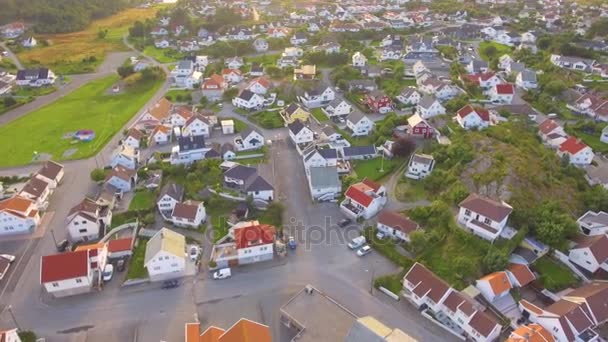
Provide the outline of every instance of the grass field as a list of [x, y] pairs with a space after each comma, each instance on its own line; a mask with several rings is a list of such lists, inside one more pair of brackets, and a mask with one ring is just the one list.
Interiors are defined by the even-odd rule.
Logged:
[[485, 50], [488, 46], [492, 46], [496, 48], [496, 53], [494, 54], [496, 58], [497, 58], [505, 54], [507, 54], [511, 53], [513, 49], [510, 47], [506, 45], [501, 44], [494, 42], [484, 41], [479, 43], [479, 54], [482, 59], [486, 61], [490, 61], [491, 57], [486, 55]]
[[250, 119], [258, 124], [262, 127], [267, 129], [271, 129], [280, 128], [284, 127], [284, 122], [281, 116], [278, 111], [262, 111], [264, 112], [257, 113], [250, 116]]
[[150, 45], [146, 46], [143, 52], [146, 55], [153, 58], [161, 63], [170, 63], [179, 61], [183, 56], [183, 54], [179, 52], [172, 49], [159, 49], [154, 46]]
[[[93, 72], [98, 65], [102, 62], [108, 52], [124, 50], [126, 49], [122, 42], [122, 36], [128, 33], [128, 28], [137, 20], [143, 21], [156, 15], [158, 7], [148, 8], [131, 8], [106, 18], [94, 21], [88, 28], [82, 31], [70, 33], [36, 36], [39, 42], [48, 41], [48, 47], [41, 43], [39, 47], [19, 52], [17, 57], [27, 66], [32, 66], [42, 64], [49, 67], [57, 74], [72, 74]], [[103, 39], [97, 35], [102, 30], [108, 30], [106, 35]], [[95, 60], [86, 60], [93, 56]]]
[[391, 159], [375, 158], [373, 159], [356, 161], [354, 167], [355, 172], [358, 178], [362, 178], [366, 177], [371, 179], [377, 181], [381, 179], [392, 172], [395, 168], [404, 161], [400, 159]]
[[148, 276], [146, 268], [144, 266], [145, 252], [148, 240], [140, 238], [138, 241], [137, 245], [134, 249], [133, 254], [130, 261], [127, 274], [127, 279], [138, 279], [145, 278]]
[[9, 106], [4, 105], [4, 101], [0, 101], [0, 116], [8, 111], [23, 105], [29, 102], [33, 101], [34, 98], [30, 97], [26, 97], [28, 98], [16, 98], [14, 99], [18, 102], [16, 104]]
[[324, 122], [329, 120], [329, 119], [326, 114], [325, 114], [321, 108], [315, 108], [311, 110], [311, 114], [320, 122]]
[[129, 205], [129, 210], [143, 210], [152, 208], [155, 204], [156, 199], [156, 195], [154, 192], [147, 190], [140, 191], [136, 191], [134, 196]]
[[[0, 159], [0, 166], [11, 166], [27, 164], [32, 161], [34, 151], [51, 155], [55, 160], [76, 159], [88, 157], [98, 152], [153, 95], [160, 86], [162, 81], [150, 82], [133, 86], [121, 94], [114, 95], [108, 94], [108, 89], [119, 80], [118, 76], [109, 76], [91, 82], [55, 102], [43, 107], [5, 125], [0, 128]], [[82, 129], [90, 129], [95, 130], [96, 136], [94, 140], [90, 142], [73, 143], [73, 139], [64, 139], [65, 135]], [[76, 149], [74, 153], [68, 156], [64, 156], [65, 151]]]
[[539, 273], [540, 277], [540, 281], [544, 287], [551, 291], [559, 291], [575, 285], [579, 282], [572, 272], [565, 266], [559, 264], [555, 261], [545, 256], [536, 261], [533, 265], [533, 269]]

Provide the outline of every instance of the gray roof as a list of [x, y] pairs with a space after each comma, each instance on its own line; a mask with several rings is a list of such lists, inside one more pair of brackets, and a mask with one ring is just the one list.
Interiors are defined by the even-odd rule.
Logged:
[[322, 132], [327, 136], [331, 136], [333, 134], [337, 133], [336, 129], [332, 126], [329, 126], [329, 125], [322, 128]]
[[534, 262], [537, 258], [536, 254], [532, 251], [526, 248], [520, 247], [516, 247], [512, 254], [518, 255], [524, 259], [529, 263], [530, 263]]
[[427, 109], [430, 108], [431, 105], [436, 102], [436, 98], [433, 96], [427, 94], [422, 97], [418, 104], [420, 106], [423, 108]]
[[317, 148], [313, 146], [306, 151], [305, 150], [305, 155], [304, 160], [307, 161], [311, 158], [318, 152], [323, 158], [328, 159], [336, 159], [337, 157], [337, 150], [332, 148], [322, 149], [317, 149]]
[[371, 145], [367, 146], [358, 146], [344, 147], [343, 149], [343, 153], [345, 157], [350, 156], [367, 155], [371, 155], [376, 154], [376, 150], [375, 146]]
[[237, 179], [245, 180], [249, 179], [252, 175], [256, 175], [258, 170], [254, 168], [241, 165], [236, 165], [225, 172], [224, 175], [226, 177]]
[[201, 149], [205, 148], [205, 139], [203, 135], [196, 135], [192, 136], [182, 136], [178, 138], [178, 142], [180, 150], [180, 152], [182, 152], [194, 150]]
[[433, 157], [429, 155], [419, 154], [414, 154], [412, 158], [413, 161], [420, 164], [429, 164], [433, 162], [434, 160], [434, 158]]
[[262, 134], [255, 129], [251, 128], [252, 127], [248, 127], [242, 131], [241, 132], [240, 134], [241, 138], [245, 139], [247, 137], [253, 132], [255, 132], [259, 134], [260, 136], [264, 136]]
[[274, 190], [274, 189], [263, 177], [259, 176], [257, 176], [257, 177], [247, 188], [247, 192], [260, 191]]
[[477, 59], [472, 61], [474, 70], [477, 70], [481, 68], [488, 68], [488, 64], [486, 61], [482, 60], [479, 60]]
[[608, 226], [608, 213], [602, 211], [598, 212], [589, 211], [586, 213], [577, 220], [588, 225], [601, 227], [605, 227]]
[[344, 100], [340, 98], [335, 98], [334, 100], [330, 101], [331, 102], [327, 105], [334, 108], [341, 104]]
[[520, 72], [524, 70], [525, 70], [525, 64], [517, 62], [512, 62], [510, 65], [511, 72]]
[[159, 199], [166, 195], [167, 195], [174, 199], [178, 201], [182, 201], [184, 194], [184, 187], [178, 184], [174, 183], [167, 183], [162, 189], [159, 195]]
[[366, 116], [365, 115], [363, 112], [356, 110], [355, 110], [347, 116], [347, 120], [355, 124], [356, 124], [362, 119]]
[[228, 142], [225, 142], [221, 147], [221, 153], [224, 154], [229, 151], [235, 152], [235, 148], [234, 145]]
[[305, 128], [305, 125], [299, 120], [293, 120], [295, 121], [287, 125], [289, 130], [295, 135], [296, 135]]
[[241, 99], [245, 101], [249, 101], [252, 97], [253, 98], [255, 94], [251, 91], [247, 89], [245, 89], [241, 91], [241, 93], [237, 96]]
[[310, 167], [310, 180], [313, 187], [318, 188], [341, 187], [341, 182], [340, 182], [336, 166], [329, 166], [325, 167]]
[[290, 115], [292, 114], [301, 107], [299, 104], [295, 103], [291, 103], [286, 109], [285, 107], [285, 113], [289, 114]]
[[526, 69], [521, 72], [522, 78], [523, 81], [528, 82], [537, 82], [537, 76], [535, 72], [528, 69]]
[[193, 64], [192, 61], [188, 60], [181, 60], [178, 64], [178, 69], [191, 69]]

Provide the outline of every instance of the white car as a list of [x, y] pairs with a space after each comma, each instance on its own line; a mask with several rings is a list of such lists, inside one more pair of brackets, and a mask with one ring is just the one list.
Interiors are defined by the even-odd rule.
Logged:
[[224, 268], [214, 272], [213, 277], [213, 278], [218, 280], [221, 279], [225, 279], [231, 277], [231, 269], [229, 268]]
[[0, 254], [0, 258], [1, 257], [8, 260], [9, 262], [13, 262], [14, 261], [16, 257], [14, 255], [4, 254]]
[[357, 255], [361, 257], [370, 253], [371, 253], [371, 247], [369, 245], [365, 245], [357, 251]]
[[111, 264], [107, 264], [104, 268], [103, 274], [102, 274], [104, 283], [105, 282], [109, 282], [112, 278], [113, 276], [114, 266]]
[[191, 246], [189, 252], [190, 259], [193, 261], [196, 261], [198, 258], [200, 254], [200, 248], [196, 246]]

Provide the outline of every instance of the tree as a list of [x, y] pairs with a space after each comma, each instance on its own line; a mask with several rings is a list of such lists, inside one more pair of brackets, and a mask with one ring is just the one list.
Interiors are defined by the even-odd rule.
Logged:
[[222, 96], [224, 100], [229, 101], [231, 100], [238, 95], [239, 88], [231, 88], [225, 91], [224, 92]]
[[557, 96], [561, 94], [566, 88], [566, 85], [561, 81], [553, 80], [546, 84], [543, 88], [547, 93], [553, 96]]
[[445, 107], [447, 112], [452, 113], [454, 113], [468, 104], [469, 103], [468, 95], [464, 94], [450, 100], [446, 102]]
[[483, 264], [486, 272], [490, 273], [504, 270], [507, 267], [509, 259], [508, 255], [503, 251], [496, 248], [491, 248], [486, 254], [483, 259]]
[[588, 210], [597, 211], [608, 211], [608, 191], [602, 185], [596, 185], [588, 189], [583, 195], [583, 201], [585, 206]]
[[146, 26], [140, 21], [136, 21], [133, 25], [133, 26], [129, 28], [129, 36], [134, 38], [143, 37], [145, 36], [146, 28]]
[[200, 105], [205, 106], [209, 103], [208, 98], [205, 96], [201, 96], [199, 103]]
[[125, 78], [129, 76], [134, 73], [134, 69], [133, 65], [125, 65], [117, 68], [117, 72], [121, 78]]
[[3, 103], [5, 107], [11, 107], [17, 104], [17, 102], [14, 97], [8, 96], [10, 97], [6, 97], [3, 99]]
[[484, 47], [482, 51], [485, 56], [487, 56], [490, 60], [494, 58], [498, 52], [496, 47], [493, 45], [488, 45]]
[[408, 137], [402, 137], [393, 143], [391, 150], [394, 156], [399, 157], [406, 157], [411, 155], [416, 148], [416, 144], [413, 140]]
[[97, 169], [92, 170], [90, 174], [91, 179], [96, 182], [99, 182], [104, 180], [106, 176], [106, 174], [105, 170], [100, 168], [95, 168]]
[[566, 243], [568, 238], [575, 235], [578, 229], [576, 223], [571, 216], [561, 208], [557, 202], [553, 201], [545, 201], [532, 210], [532, 217], [529, 219], [531, 230], [537, 237], [542, 242], [552, 247], [556, 248], [563, 247]]

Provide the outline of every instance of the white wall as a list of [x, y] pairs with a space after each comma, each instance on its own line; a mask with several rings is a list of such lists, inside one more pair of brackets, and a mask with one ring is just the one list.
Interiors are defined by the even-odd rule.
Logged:
[[99, 224], [96, 222], [92, 222], [78, 214], [68, 223], [67, 227], [70, 237], [72, 241], [80, 241], [88, 239], [93, 239], [99, 235]]
[[185, 255], [180, 257], [173, 255], [163, 251], [160, 251], [157, 255], [148, 262], [145, 266], [147, 269], [150, 277], [161, 275], [175, 274], [177, 276], [181, 276], [185, 269]]

